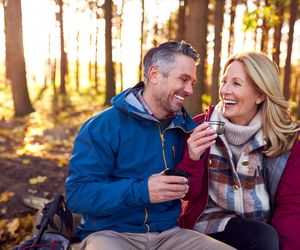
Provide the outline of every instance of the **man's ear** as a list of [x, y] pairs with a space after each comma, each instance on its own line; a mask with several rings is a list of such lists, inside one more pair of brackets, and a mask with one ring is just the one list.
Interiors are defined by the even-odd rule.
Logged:
[[157, 82], [157, 78], [158, 76], [159, 70], [157, 65], [153, 65], [149, 68], [148, 73], [148, 78], [151, 82], [155, 83]]
[[258, 105], [262, 103], [264, 100], [265, 102], [266, 96], [265, 94], [260, 94], [256, 100], [256, 104]]

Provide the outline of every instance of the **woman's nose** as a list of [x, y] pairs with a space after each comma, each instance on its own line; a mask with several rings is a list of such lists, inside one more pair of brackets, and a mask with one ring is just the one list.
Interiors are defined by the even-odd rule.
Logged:
[[225, 84], [221, 85], [219, 91], [221, 94], [230, 93], [232, 92], [230, 85], [231, 84], [226, 83], [228, 84]]

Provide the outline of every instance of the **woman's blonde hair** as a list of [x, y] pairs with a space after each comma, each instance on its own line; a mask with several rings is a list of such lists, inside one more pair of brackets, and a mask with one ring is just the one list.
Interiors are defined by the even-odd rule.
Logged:
[[298, 136], [299, 126], [298, 122], [292, 120], [289, 103], [284, 98], [280, 83], [279, 71], [277, 65], [264, 54], [259, 52], [246, 52], [241, 54], [235, 55], [229, 58], [224, 67], [224, 73], [229, 64], [230, 64], [234, 61], [242, 62], [247, 73], [260, 93], [265, 94], [265, 101], [261, 103], [262, 117], [262, 127], [267, 146], [264, 152], [267, 156], [274, 157], [279, 155], [291, 149]]

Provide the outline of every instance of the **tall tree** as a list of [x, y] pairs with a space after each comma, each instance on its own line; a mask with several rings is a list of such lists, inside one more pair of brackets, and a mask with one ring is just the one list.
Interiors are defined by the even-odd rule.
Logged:
[[231, 1], [230, 12], [230, 20], [229, 35], [228, 52], [229, 56], [230, 55], [233, 53], [234, 41], [234, 24], [236, 13], [237, 0], [233, 0]]
[[99, 36], [99, 32], [100, 34], [98, 24], [96, 24], [95, 41], [95, 46], [94, 69], [95, 86], [95, 89], [98, 94], [99, 89], [99, 85], [98, 72], [98, 51], [99, 41], [98, 43]]
[[144, 0], [141, 0], [142, 17], [141, 24], [141, 28], [140, 33], [141, 31], [140, 46], [140, 55], [139, 72], [139, 81], [141, 81], [142, 77], [142, 72], [143, 62], [142, 64], [143, 52], [144, 36], [144, 30], [145, 14], [145, 5]]
[[[103, 16], [103, 7], [100, 3], [100, 1], [94, 0], [89, 0], [87, 1], [90, 11], [90, 15], [91, 19], [96, 21], [95, 24], [95, 32], [92, 32], [92, 34], [90, 34], [90, 47], [92, 48], [93, 39], [93, 34], [95, 34], [95, 40], [94, 45], [95, 43], [94, 51], [95, 49], [94, 56], [94, 82], [94, 86], [95, 90], [98, 94], [99, 90], [99, 86], [98, 67], [98, 54], [99, 48], [98, 50], [99, 44], [99, 35], [100, 31], [98, 21], [99, 20], [104, 17]], [[91, 59], [89, 67], [90, 73], [92, 76], [92, 59]], [[92, 77], [89, 78], [92, 80]], [[92, 55], [92, 51], [91, 49], [91, 53]]]
[[185, 28], [185, 19], [186, 7], [187, 1], [185, 0], [179, 0], [178, 16], [177, 20], [178, 18], [177, 24], [178, 22], [177, 37], [177, 41], [179, 41], [184, 40]]
[[63, 12], [63, 4], [64, 6], [63, 0], [56, 0], [59, 8], [59, 12], [57, 14], [57, 19], [60, 26], [60, 50], [61, 54], [60, 71], [60, 93], [64, 95], [66, 94], [66, 86], [67, 66], [67, 55], [65, 51], [64, 40], [64, 31]]
[[4, 8], [5, 34], [6, 56], [6, 78], [11, 82], [15, 116], [23, 116], [28, 114], [34, 111], [30, 101], [27, 84], [23, 42], [22, 19], [21, 0], [10, 0], [6, 2]]
[[207, 31], [208, 23], [208, 6], [209, 0], [200, 0], [202, 1], [194, 0], [189, 0], [186, 9], [186, 27], [190, 27], [185, 30], [185, 40], [192, 44], [194, 48], [198, 51], [201, 59], [201, 62], [197, 71], [197, 83], [194, 89], [194, 93], [188, 100], [185, 106], [188, 111], [191, 115], [195, 115], [198, 113], [202, 112], [202, 100], [203, 90], [205, 85], [205, 81], [207, 62], [207, 37], [208, 29]]
[[291, 70], [291, 59], [293, 42], [294, 28], [295, 23], [297, 15], [297, 13], [299, 10], [299, 0], [291, 0], [290, 5], [290, 12], [289, 29], [287, 47], [287, 53], [285, 65], [284, 81], [284, 85], [283, 92], [286, 99], [289, 99], [290, 95], [290, 88], [289, 90], [291, 76], [290, 78]]
[[93, 46], [93, 40], [92, 31], [89, 35], [89, 46], [90, 44], [89, 49], [90, 47], [89, 52], [89, 56], [90, 54], [88, 65], [88, 78], [90, 84], [93, 81], [92, 72], [93, 67], [92, 64], [93, 47], [92, 44]]
[[111, 0], [105, 0], [104, 4], [105, 18], [105, 56], [106, 60], [105, 64], [106, 80], [106, 93], [105, 104], [109, 104], [112, 97], [116, 95], [115, 86], [115, 75], [113, 62], [112, 57], [112, 16], [113, 18], [112, 11], [112, 4], [113, 4]]
[[262, 17], [261, 34], [262, 34], [261, 39], [261, 43], [260, 47], [263, 52], [267, 53], [269, 37], [268, 32], [269, 34], [270, 26], [268, 22], [268, 21], [270, 17], [271, 7], [268, 0], [264, 0], [264, 7], [261, 8], [263, 16]]
[[272, 59], [276, 62], [279, 67], [280, 63], [280, 52], [281, 36], [282, 32], [281, 32], [283, 24], [284, 5], [284, 2], [286, 1], [281, 0], [277, 0], [276, 3], [277, 14], [279, 19], [279, 21], [277, 25], [275, 26], [274, 31], [273, 47], [272, 54]]
[[216, 3], [215, 11], [214, 16], [215, 33], [214, 42], [214, 59], [213, 64], [211, 92], [212, 92], [212, 103], [215, 104], [218, 102], [218, 85], [220, 69], [221, 55], [222, 38], [222, 34], [224, 15], [224, 10], [225, 0], [217, 0]]
[[[124, 0], [122, 0], [121, 8], [119, 16], [119, 25], [120, 23], [119, 31], [120, 29], [119, 35], [121, 51], [121, 55], [122, 53], [122, 46], [123, 48], [122, 39], [123, 22], [122, 20], [124, 7]], [[119, 65], [120, 82], [120, 91], [123, 91], [124, 87], [123, 69], [123, 63], [121, 59]]]
[[76, 90], [79, 91], [80, 87], [80, 58], [79, 53], [80, 37], [80, 33], [81, 32], [77, 31], [76, 40], [76, 54], [75, 71], [75, 78], [76, 86]]

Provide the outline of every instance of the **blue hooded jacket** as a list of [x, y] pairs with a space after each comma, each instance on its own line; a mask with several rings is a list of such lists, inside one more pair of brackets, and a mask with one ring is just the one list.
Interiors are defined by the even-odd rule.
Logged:
[[178, 225], [177, 219], [181, 210], [181, 201], [177, 200], [160, 203], [150, 203], [148, 188], [148, 177], [154, 174], [159, 173], [167, 168], [174, 169], [182, 157], [185, 133], [191, 132], [196, 125], [184, 110], [174, 115], [168, 127], [162, 130], [157, 119], [147, 113], [134, 94], [144, 87], [143, 81], [134, 87], [126, 90], [113, 98], [111, 107], [103, 111], [86, 121], [79, 132], [75, 141], [69, 167], [69, 172], [65, 187], [66, 191], [67, 206], [73, 213], [82, 214], [82, 222], [78, 232], [82, 239], [91, 233], [101, 230], [112, 230], [120, 232], [141, 233], [150, 232], [161, 232], [172, 228]]

